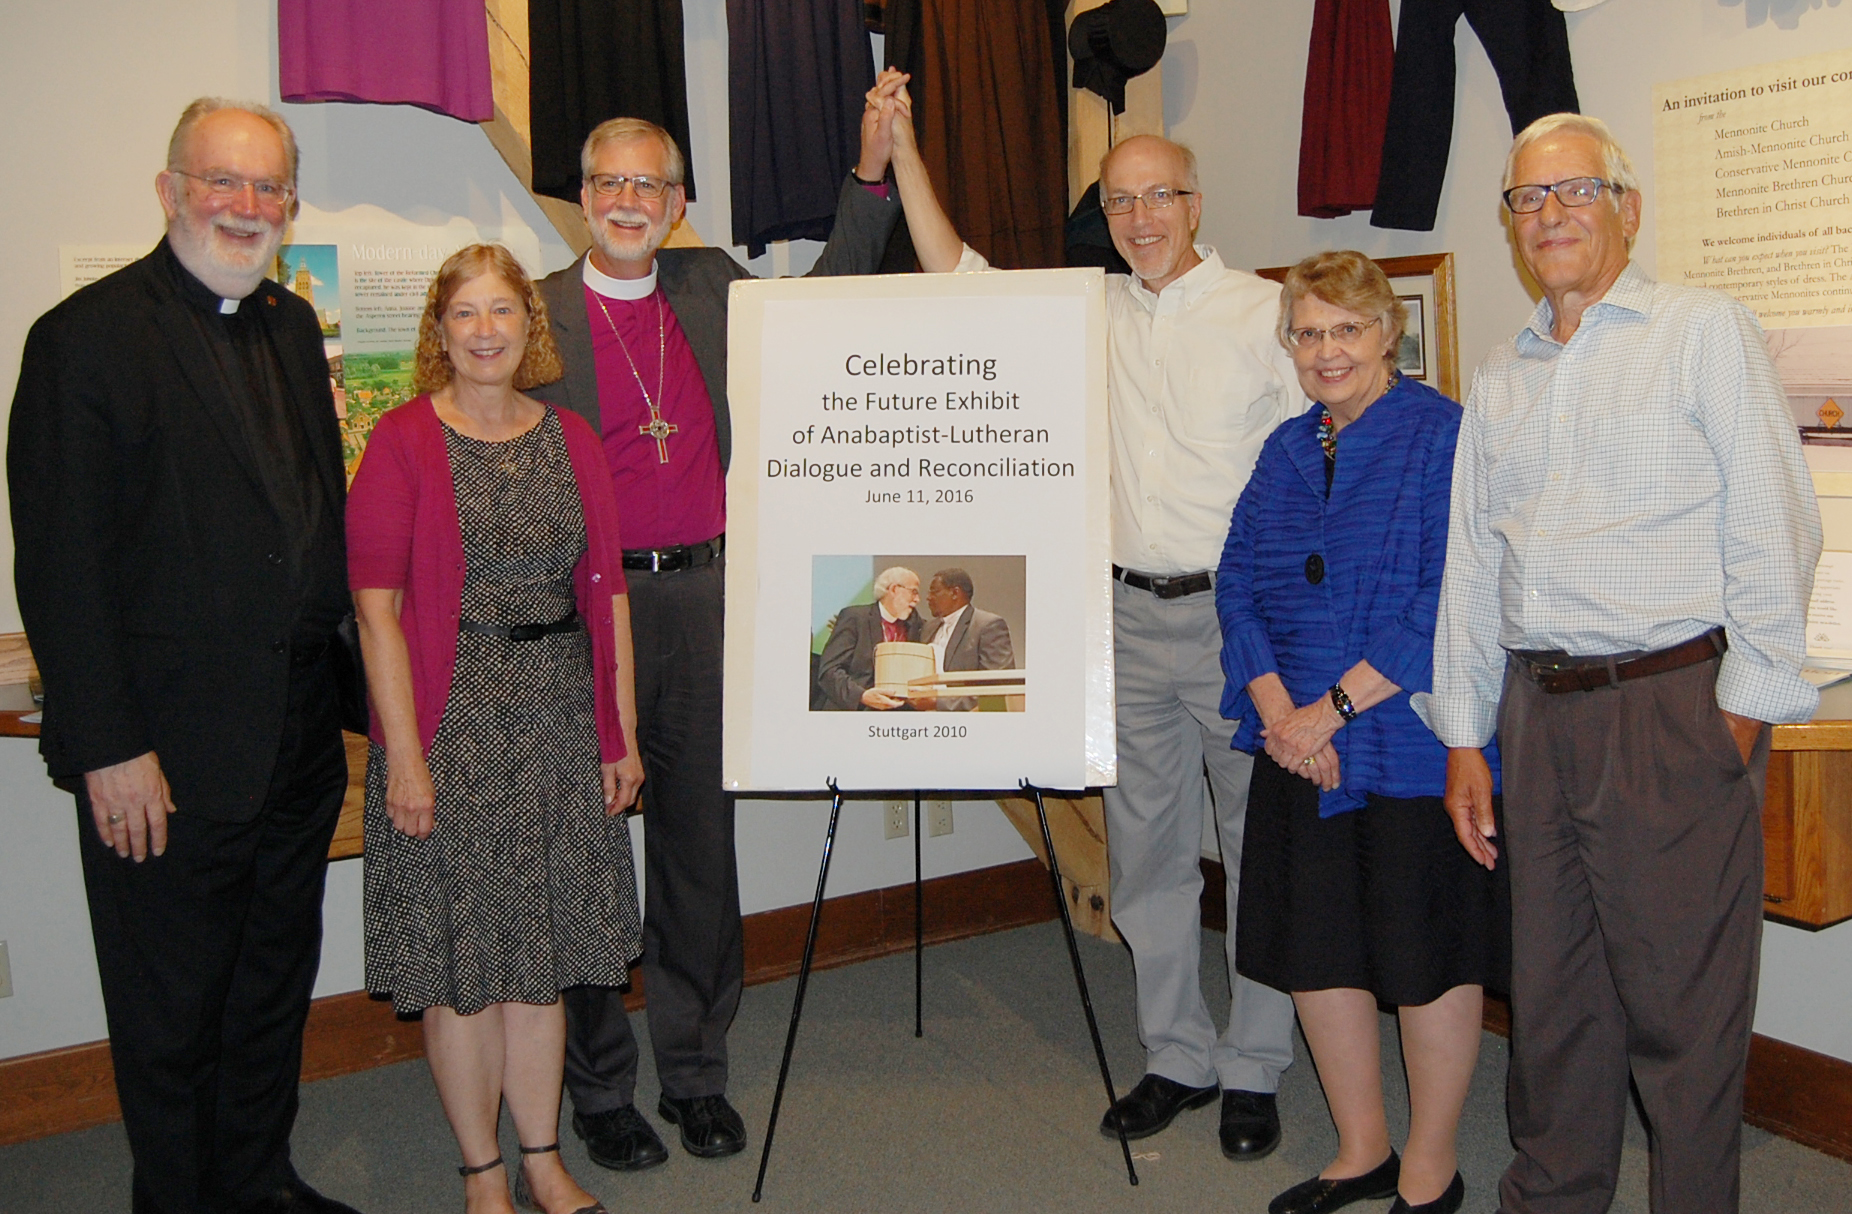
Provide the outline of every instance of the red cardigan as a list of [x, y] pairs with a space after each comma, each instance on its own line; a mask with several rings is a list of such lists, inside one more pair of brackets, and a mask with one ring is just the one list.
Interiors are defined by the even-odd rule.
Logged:
[[[408, 646], [420, 744], [428, 753], [448, 700], [456, 654], [465, 559], [451, 470], [441, 425], [428, 395], [383, 414], [373, 430], [347, 498], [346, 529], [350, 585], [355, 589], [391, 589], [404, 591], [400, 622]], [[589, 545], [574, 570], [575, 598], [591, 636], [596, 717], [602, 762], [616, 762], [626, 754], [616, 696], [616, 661], [611, 596], [625, 593], [615, 492], [598, 437], [580, 416], [548, 407], [560, 420], [584, 512]], [[373, 711], [369, 733], [373, 741], [385, 744], [377, 708]]]

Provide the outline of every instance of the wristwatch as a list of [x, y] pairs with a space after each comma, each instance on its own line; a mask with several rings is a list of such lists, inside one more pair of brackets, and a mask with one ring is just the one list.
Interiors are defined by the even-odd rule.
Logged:
[[1339, 683], [1334, 683], [1329, 690], [1329, 697], [1334, 707], [1344, 722], [1348, 723], [1355, 720], [1358, 715], [1358, 711], [1350, 698]]

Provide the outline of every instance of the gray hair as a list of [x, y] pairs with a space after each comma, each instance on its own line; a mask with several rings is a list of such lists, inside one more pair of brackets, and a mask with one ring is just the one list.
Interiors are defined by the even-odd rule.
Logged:
[[[1192, 149], [1186, 145], [1160, 136], [1148, 135], [1144, 138], [1155, 139], [1171, 148], [1180, 159], [1183, 167], [1183, 188], [1192, 193], [1200, 193], [1197, 159]], [[1096, 178], [1103, 181], [1108, 164], [1116, 151], [1124, 146], [1123, 142], [1112, 146], [1103, 154], [1099, 162]]]
[[[1507, 190], [1517, 183], [1514, 179], [1517, 160], [1524, 149], [1548, 136], [1562, 132], [1586, 136], [1597, 143], [1603, 161], [1606, 180], [1619, 191], [1640, 192], [1640, 183], [1629, 158], [1616, 139], [1608, 125], [1598, 118], [1570, 112], [1545, 115], [1534, 121], [1516, 136], [1507, 157], [1502, 188]], [[1619, 199], [1617, 193], [1613, 204], [1618, 207]]]
[[1301, 299], [1313, 296], [1334, 307], [1379, 320], [1386, 340], [1385, 362], [1394, 369], [1408, 313], [1380, 266], [1365, 254], [1354, 250], [1337, 250], [1310, 255], [1291, 268], [1282, 283], [1277, 339], [1290, 352], [1294, 348], [1289, 339], [1294, 305]]
[[884, 596], [893, 586], [904, 578], [911, 577], [917, 584], [918, 576], [913, 570], [898, 566], [893, 566], [883, 571], [874, 579], [873, 588], [876, 599]]
[[277, 112], [262, 104], [215, 97], [201, 97], [190, 103], [183, 111], [170, 138], [165, 167], [171, 171], [184, 171], [183, 163], [193, 131], [208, 115], [227, 110], [245, 113], [263, 121], [275, 131], [284, 149], [286, 184], [292, 192], [290, 216], [294, 217], [300, 206], [300, 200], [297, 196], [299, 154], [296, 139], [289, 125]]
[[653, 137], [659, 140], [664, 151], [666, 180], [672, 185], [683, 185], [685, 178], [685, 162], [682, 152], [669, 132], [655, 123], [639, 118], [620, 117], [607, 120], [593, 129], [582, 146], [581, 161], [582, 180], [589, 181], [592, 174], [592, 164], [598, 148], [607, 142]]

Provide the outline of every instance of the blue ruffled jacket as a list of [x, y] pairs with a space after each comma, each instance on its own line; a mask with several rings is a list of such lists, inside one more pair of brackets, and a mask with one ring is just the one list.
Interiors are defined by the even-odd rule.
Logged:
[[[1260, 675], [1276, 671], [1296, 705], [1323, 695], [1359, 659], [1367, 661], [1402, 689], [1338, 731], [1332, 742], [1340, 758], [1341, 786], [1320, 796], [1320, 815], [1326, 817], [1360, 808], [1367, 792], [1399, 799], [1443, 794], [1447, 751], [1413, 712], [1410, 693], [1431, 691], [1433, 637], [1446, 548], [1454, 455], [1462, 407], [1423, 384], [1404, 378], [1340, 433], [1334, 481], [1327, 501], [1317, 408], [1281, 424], [1269, 437], [1234, 512], [1214, 588], [1223, 636], [1223, 717], [1242, 721], [1231, 745], [1249, 753], [1262, 749], [1261, 724], [1246, 685]], [[1496, 742], [1485, 753], [1498, 780]], [[1322, 563], [1322, 577], [1314, 583], [1313, 555]]]

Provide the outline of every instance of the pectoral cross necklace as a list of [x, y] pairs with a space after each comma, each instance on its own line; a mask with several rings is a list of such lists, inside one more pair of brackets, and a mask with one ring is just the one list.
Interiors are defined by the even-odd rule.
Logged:
[[654, 399], [650, 395], [622, 336], [610, 315], [602, 295], [594, 289], [590, 292], [598, 302], [613, 335], [617, 340], [636, 381], [650, 415], [650, 422], [638, 426], [638, 433], [654, 440], [657, 448], [659, 464], [666, 464], [670, 461], [666, 440], [680, 429], [663, 418], [661, 408], [663, 402], [666, 365], [666, 319], [662, 295], [656, 295], [659, 329], [658, 387]]

